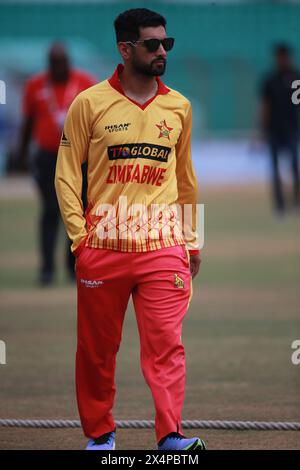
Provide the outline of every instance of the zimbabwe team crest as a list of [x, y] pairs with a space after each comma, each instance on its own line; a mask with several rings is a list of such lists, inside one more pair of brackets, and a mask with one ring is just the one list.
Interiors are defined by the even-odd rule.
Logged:
[[174, 283], [175, 287], [183, 289], [184, 287], [184, 280], [175, 273], [174, 276]]
[[161, 122], [160, 120], [160, 124], [156, 124], [156, 128], [157, 126], [160, 131], [160, 133], [158, 137], [158, 138], [162, 138], [163, 137], [168, 139], [169, 141], [170, 139], [169, 135], [173, 128], [167, 126], [166, 120], [162, 120]]

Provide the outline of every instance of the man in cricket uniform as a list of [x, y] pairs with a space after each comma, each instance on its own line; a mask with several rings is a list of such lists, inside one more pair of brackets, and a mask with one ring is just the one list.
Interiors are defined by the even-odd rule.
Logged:
[[[83, 92], [74, 100], [67, 114], [57, 161], [55, 184], [60, 207], [66, 228], [73, 243], [72, 250], [76, 257], [76, 269], [78, 296], [78, 338], [76, 360], [76, 387], [79, 412], [84, 433], [89, 439], [87, 450], [114, 449], [116, 428], [112, 413], [115, 394], [115, 375], [116, 357], [120, 344], [124, 317], [129, 299], [132, 294], [140, 338], [140, 356], [142, 372], [151, 391], [155, 407], [155, 427], [158, 449], [165, 450], [205, 449], [204, 441], [196, 437], [189, 439], [182, 434], [181, 415], [184, 400], [185, 380], [185, 353], [181, 338], [182, 322], [188, 308], [192, 289], [191, 278], [197, 274], [200, 264], [200, 256], [196, 225], [197, 182], [192, 165], [190, 148], [191, 130], [191, 105], [185, 97], [165, 85], [159, 77], [165, 72], [167, 51], [172, 49], [175, 40], [166, 36], [166, 20], [160, 15], [146, 9], [133, 9], [120, 14], [115, 21], [117, 44], [125, 65], [119, 64], [112, 77]], [[81, 198], [81, 163], [88, 161], [88, 207], [84, 214]]]

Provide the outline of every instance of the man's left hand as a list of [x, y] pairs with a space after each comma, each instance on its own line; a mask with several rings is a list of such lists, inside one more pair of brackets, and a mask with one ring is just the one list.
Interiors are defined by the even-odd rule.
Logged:
[[197, 275], [200, 268], [201, 260], [200, 254], [196, 254], [194, 255], [190, 255], [190, 270], [192, 278], [193, 278]]

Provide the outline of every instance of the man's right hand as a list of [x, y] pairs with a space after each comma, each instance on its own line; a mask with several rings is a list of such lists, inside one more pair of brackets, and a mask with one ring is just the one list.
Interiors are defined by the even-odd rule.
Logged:
[[28, 151], [34, 122], [33, 118], [29, 117], [25, 117], [21, 127], [20, 138], [17, 150], [16, 151], [16, 164], [18, 171], [24, 173], [28, 173], [29, 167]]

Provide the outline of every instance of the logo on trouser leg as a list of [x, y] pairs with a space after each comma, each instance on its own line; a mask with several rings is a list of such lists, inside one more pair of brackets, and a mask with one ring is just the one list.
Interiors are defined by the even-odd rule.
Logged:
[[181, 278], [176, 274], [174, 274], [174, 283], [175, 287], [180, 288], [184, 288], [184, 280]]
[[90, 288], [97, 288], [104, 284], [104, 281], [100, 280], [88, 280], [81, 278], [80, 281], [85, 287]]

